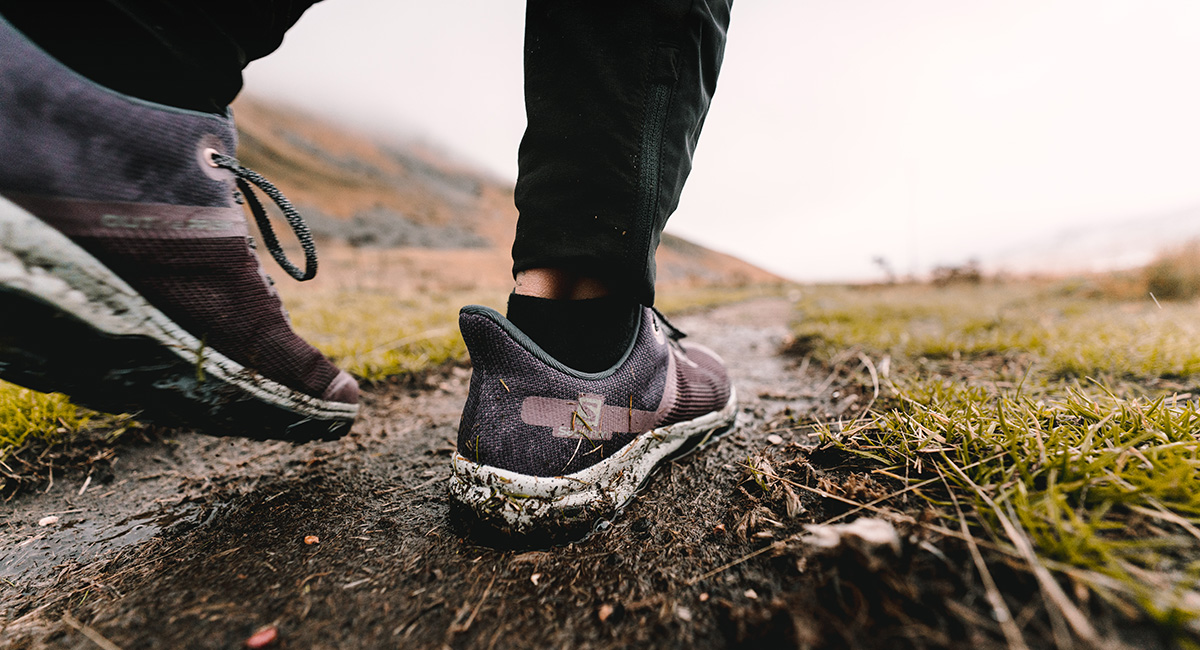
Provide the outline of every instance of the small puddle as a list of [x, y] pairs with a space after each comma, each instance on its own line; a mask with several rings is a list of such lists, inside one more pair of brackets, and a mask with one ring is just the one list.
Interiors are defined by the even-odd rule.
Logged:
[[144, 512], [114, 522], [102, 513], [87, 512], [66, 514], [55, 525], [31, 527], [26, 538], [0, 551], [0, 580], [13, 587], [24, 589], [32, 588], [33, 584], [68, 562], [88, 562], [103, 554], [144, 541], [172, 526], [193, 527], [199, 523], [203, 509], [199, 504], [185, 503], [173, 509]]

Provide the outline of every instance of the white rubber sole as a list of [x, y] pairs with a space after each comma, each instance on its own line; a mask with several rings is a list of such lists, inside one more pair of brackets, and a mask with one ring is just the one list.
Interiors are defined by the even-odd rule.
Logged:
[[[134, 404], [153, 420], [217, 430], [207, 431], [261, 438], [305, 439], [338, 437], [348, 430], [357, 413], [357, 405], [326, 401], [294, 390], [262, 376], [208, 347], [169, 319], [108, 268], [61, 233], [7, 199], [0, 197], [0, 314], [0, 376], [42, 390], [59, 390], [98, 410], [121, 411]], [[45, 340], [57, 332], [68, 332], [70, 341]], [[91, 341], [90, 354], [79, 354], [79, 341]]]
[[655, 470], [665, 461], [707, 444], [716, 433], [734, 424], [737, 413], [736, 393], [731, 389], [730, 399], [722, 409], [695, 419], [642, 433], [617, 454], [581, 471], [566, 476], [546, 477], [530, 476], [476, 463], [457, 453], [453, 458], [449, 488], [452, 499], [474, 513], [479, 519], [505, 533], [521, 535], [589, 530], [595, 522], [610, 516], [626, 504]]

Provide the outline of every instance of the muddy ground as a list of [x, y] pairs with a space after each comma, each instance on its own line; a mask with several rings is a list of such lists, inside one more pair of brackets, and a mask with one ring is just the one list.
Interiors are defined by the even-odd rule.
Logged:
[[[366, 388], [363, 416], [352, 434], [341, 441], [300, 446], [214, 438], [171, 430], [126, 436], [112, 448], [95, 447], [41, 484], [23, 489], [0, 507], [0, 648], [238, 648], [263, 629], [270, 647], [299, 648], [939, 647], [1006, 647], [966, 551], [956, 540], [941, 538], [922, 525], [925, 503], [910, 493], [882, 504], [895, 512], [900, 545], [871, 548], [855, 543], [821, 551], [803, 540], [804, 525], [829, 519], [902, 488], [832, 449], [819, 448], [804, 421], [852, 416], [867, 402], [861, 369], [849, 365], [836, 371], [779, 355], [793, 313], [785, 300], [768, 298], [678, 319], [682, 328], [726, 356], [743, 402], [736, 429], [719, 442], [665, 467], [611, 525], [581, 541], [551, 548], [517, 548], [480, 534], [450, 511], [446, 494], [448, 463], [470, 371], [447, 367], [420, 379]], [[1046, 611], [1034, 581], [1020, 568], [996, 559], [992, 570], [1030, 647], [1047, 647], [1070, 640], [1060, 621]], [[1142, 647], [1172, 647], [1158, 632], [1075, 590], [1111, 643]], [[793, 489], [764, 478], [763, 468], [812, 489]]]

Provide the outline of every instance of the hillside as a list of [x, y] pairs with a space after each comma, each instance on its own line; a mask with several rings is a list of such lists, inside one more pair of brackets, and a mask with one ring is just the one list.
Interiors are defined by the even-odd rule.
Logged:
[[[242, 163], [271, 179], [300, 210], [318, 238], [324, 269], [370, 266], [386, 269], [387, 281], [402, 284], [420, 283], [418, 288], [503, 289], [511, 285], [510, 256], [517, 216], [510, 184], [457, 163], [426, 146], [382, 141], [291, 110], [244, 98], [235, 105], [240, 137], [239, 156]], [[743, 261], [668, 234], [658, 254], [660, 288], [731, 287], [783, 281], [779, 277]]]

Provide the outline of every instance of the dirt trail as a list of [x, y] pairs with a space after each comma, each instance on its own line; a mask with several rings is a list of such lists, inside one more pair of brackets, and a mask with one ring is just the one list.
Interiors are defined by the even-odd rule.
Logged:
[[[806, 434], [776, 428], [788, 412], [822, 415], [839, 409], [836, 385], [811, 395], [826, 377], [820, 373], [805, 375], [777, 354], [793, 313], [783, 299], [763, 299], [677, 319], [679, 326], [726, 357], [742, 399], [738, 428], [724, 440], [663, 469], [608, 529], [581, 542], [551, 549], [504, 549], [478, 538], [450, 514], [444, 484], [469, 370], [452, 368], [432, 376], [420, 387], [385, 386], [366, 391], [364, 415], [353, 434], [341, 441], [298, 446], [212, 438], [186, 433], [148, 442], [119, 444], [112, 464], [97, 463], [91, 475], [56, 476], [52, 486], [18, 495], [0, 516], [0, 646], [91, 648], [100, 635], [122, 648], [236, 648], [263, 626], [275, 626], [278, 648], [398, 647], [454, 648], [683, 646], [792, 645], [820, 641], [831, 622], [815, 620], [823, 573], [805, 569], [806, 558], [795, 553], [763, 554], [699, 580], [705, 573], [737, 560], [829, 514], [828, 505], [803, 492], [790, 520], [745, 490], [744, 462], [768, 449], [794, 459]], [[58, 516], [56, 525], [38, 526], [45, 516]], [[886, 648], [890, 638], [882, 632], [873, 641]]]

